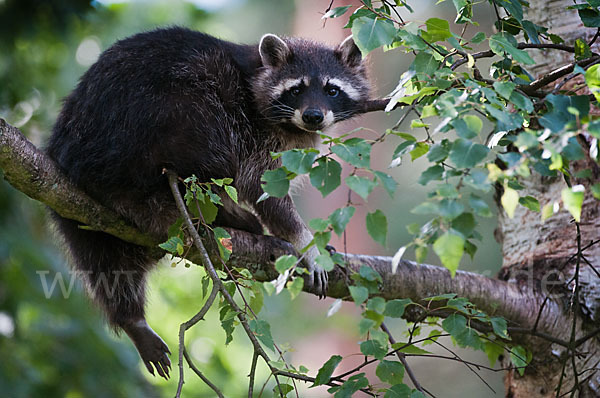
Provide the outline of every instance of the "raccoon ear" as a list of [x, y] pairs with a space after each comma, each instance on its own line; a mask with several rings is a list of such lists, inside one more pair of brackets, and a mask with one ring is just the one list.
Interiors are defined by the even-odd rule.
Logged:
[[353, 40], [352, 36], [348, 36], [338, 47], [336, 50], [336, 53], [342, 62], [346, 64], [351, 67], [357, 67], [361, 65], [362, 61], [362, 55], [359, 49]]
[[279, 37], [273, 34], [266, 34], [261, 37], [259, 48], [259, 52], [263, 65], [275, 67], [279, 66], [285, 63], [291, 54], [291, 52], [287, 44]]

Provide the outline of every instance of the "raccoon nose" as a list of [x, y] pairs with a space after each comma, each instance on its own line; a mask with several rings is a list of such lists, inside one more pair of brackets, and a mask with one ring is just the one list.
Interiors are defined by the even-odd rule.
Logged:
[[306, 123], [311, 125], [315, 125], [319, 124], [323, 121], [324, 117], [323, 113], [318, 109], [313, 108], [309, 108], [304, 111], [304, 112], [302, 116], [302, 120]]

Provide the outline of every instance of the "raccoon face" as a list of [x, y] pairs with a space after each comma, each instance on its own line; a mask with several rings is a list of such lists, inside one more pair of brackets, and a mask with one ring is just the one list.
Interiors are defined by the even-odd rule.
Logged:
[[369, 87], [365, 69], [360, 52], [350, 37], [333, 50], [319, 44], [300, 39], [282, 39], [269, 33], [260, 40], [259, 51], [263, 65], [253, 86], [255, 98], [261, 112], [266, 120], [287, 130], [299, 132], [313, 132], [326, 129], [334, 123], [351, 117], [369, 97]]

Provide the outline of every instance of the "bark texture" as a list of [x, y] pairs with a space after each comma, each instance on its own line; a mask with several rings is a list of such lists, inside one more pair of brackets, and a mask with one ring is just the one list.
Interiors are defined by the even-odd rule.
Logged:
[[[499, 218], [499, 236], [502, 242], [503, 262], [501, 278], [525, 289], [533, 289], [543, 295], [548, 296], [553, 304], [565, 309], [569, 317], [568, 322], [558, 322], [547, 330], [554, 336], [567, 341], [591, 335], [600, 327], [600, 281], [598, 273], [582, 259], [578, 262], [577, 228], [569, 212], [563, 209], [543, 223], [539, 214], [520, 206], [511, 220], [503, 211]], [[582, 385], [579, 396], [600, 397], [600, 386], [598, 337], [592, 337], [576, 349], [578, 355], [572, 356], [566, 347], [535, 338], [529, 345], [533, 350], [534, 363], [526, 371], [523, 377], [513, 370], [506, 373], [505, 384], [507, 397], [557, 397], [556, 387], [561, 383], [561, 394], [569, 392], [577, 384]], [[526, 18], [537, 24], [549, 27], [549, 32], [561, 36], [569, 46], [577, 39], [589, 41], [595, 33], [594, 29], [584, 28], [575, 10], [565, 10], [573, 2], [562, 0], [532, 0]], [[600, 206], [590, 193], [590, 180], [573, 178], [571, 185], [583, 184], [586, 189], [580, 224], [582, 248], [600, 237]], [[567, 185], [563, 177], [551, 178], [534, 175], [528, 179], [520, 182], [526, 187], [519, 195], [530, 195], [538, 199], [542, 206], [549, 203], [560, 202], [561, 192]], [[574, 60], [573, 55], [562, 51], [538, 50], [529, 52], [536, 62], [530, 70], [538, 77]], [[597, 163], [588, 158], [573, 164], [572, 172], [588, 169], [592, 171], [593, 182], [598, 182], [600, 174]], [[586, 260], [597, 269], [600, 264], [600, 245], [595, 244], [583, 251]], [[590, 147], [584, 138], [580, 142], [585, 150]], [[574, 303], [573, 293], [577, 284], [579, 293]], [[553, 89], [557, 82], [547, 89]], [[578, 270], [577, 282], [575, 276]]]

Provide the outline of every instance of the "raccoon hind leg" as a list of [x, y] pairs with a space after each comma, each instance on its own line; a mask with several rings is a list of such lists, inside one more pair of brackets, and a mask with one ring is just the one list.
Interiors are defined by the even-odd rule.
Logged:
[[155, 260], [148, 257], [144, 248], [127, 243], [105, 233], [80, 229], [76, 221], [63, 218], [53, 213], [53, 217], [59, 230], [64, 237], [77, 272], [82, 276], [93, 299], [106, 313], [108, 321], [117, 333], [123, 329], [134, 344], [149, 372], [154, 375], [154, 367], [160, 376], [168, 379], [171, 365], [168, 356], [170, 352], [166, 344], [146, 323], [144, 310], [146, 275]]

